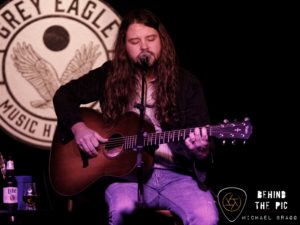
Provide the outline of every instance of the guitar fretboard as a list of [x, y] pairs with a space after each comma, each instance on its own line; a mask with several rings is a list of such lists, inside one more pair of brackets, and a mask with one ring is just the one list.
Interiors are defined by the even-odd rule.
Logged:
[[[186, 129], [174, 130], [155, 133], [145, 133], [143, 145], [144, 143], [144, 146], [150, 146], [162, 144], [167, 143], [171, 143], [185, 140], [189, 134], [189, 133], [194, 131], [194, 128], [188, 128]], [[137, 135], [132, 135], [134, 136], [128, 136], [124, 138], [124, 148], [127, 149], [131, 149], [135, 147], [137, 142]]]

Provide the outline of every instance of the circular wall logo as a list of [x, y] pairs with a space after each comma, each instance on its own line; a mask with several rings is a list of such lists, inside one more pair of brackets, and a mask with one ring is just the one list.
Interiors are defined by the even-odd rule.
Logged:
[[[52, 102], [52, 97], [59, 86], [79, 77], [91, 70], [101, 65], [111, 57], [114, 43], [120, 24], [120, 17], [107, 3], [97, 0], [27, 0], [19, 1], [9, 1], [1, 6], [0, 13], [0, 105], [0, 127], [22, 142], [44, 149], [50, 149], [52, 140], [56, 126], [56, 118]], [[89, 104], [91, 108], [96, 104]]]

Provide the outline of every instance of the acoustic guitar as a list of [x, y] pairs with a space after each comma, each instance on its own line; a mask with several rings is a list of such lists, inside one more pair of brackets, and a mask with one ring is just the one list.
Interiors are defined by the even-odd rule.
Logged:
[[[108, 138], [108, 142], [99, 145], [97, 149], [99, 153], [97, 157], [89, 157], [79, 149], [74, 139], [62, 144], [57, 131], [55, 132], [50, 153], [49, 168], [50, 181], [55, 191], [59, 194], [69, 196], [78, 194], [87, 188], [92, 184], [101, 178], [106, 176], [130, 179], [136, 176], [137, 142], [137, 134], [139, 122], [139, 116], [132, 112], [128, 112], [119, 120], [111, 124], [105, 123], [101, 113], [89, 108], [81, 108], [81, 113], [83, 120], [87, 126], [96, 131], [103, 137]], [[190, 128], [160, 132], [156, 133], [152, 124], [145, 121], [144, 128], [145, 132], [143, 136], [143, 146], [146, 149], [165, 143], [171, 143], [184, 141], [195, 128]], [[241, 122], [229, 123], [207, 126], [209, 136], [224, 139], [248, 139], [253, 131], [249, 119]], [[148, 150], [142, 151], [143, 173], [147, 175], [152, 168], [154, 151]]]

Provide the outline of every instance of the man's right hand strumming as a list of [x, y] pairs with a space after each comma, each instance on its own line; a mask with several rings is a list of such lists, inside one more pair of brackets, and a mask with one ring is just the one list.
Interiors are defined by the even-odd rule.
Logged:
[[100, 134], [93, 130], [87, 127], [84, 122], [78, 122], [71, 127], [71, 129], [74, 135], [75, 140], [80, 149], [87, 154], [92, 157], [97, 157], [98, 153], [96, 148], [99, 146], [99, 142], [104, 143], [108, 141], [108, 139], [102, 137]]

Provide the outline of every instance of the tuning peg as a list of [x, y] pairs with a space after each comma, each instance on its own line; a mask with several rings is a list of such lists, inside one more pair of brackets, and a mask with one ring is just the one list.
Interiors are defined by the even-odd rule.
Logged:
[[236, 140], [235, 139], [231, 141], [232, 146], [233, 145], [236, 145]]
[[245, 145], [247, 141], [248, 140], [244, 140], [243, 143], [243, 145]]
[[224, 119], [223, 122], [225, 124], [229, 123], [229, 120], [228, 119]]
[[244, 120], [245, 121], [250, 121], [250, 118], [249, 117], [245, 117]]
[[222, 143], [224, 146], [226, 144], [226, 140], [223, 140]]

